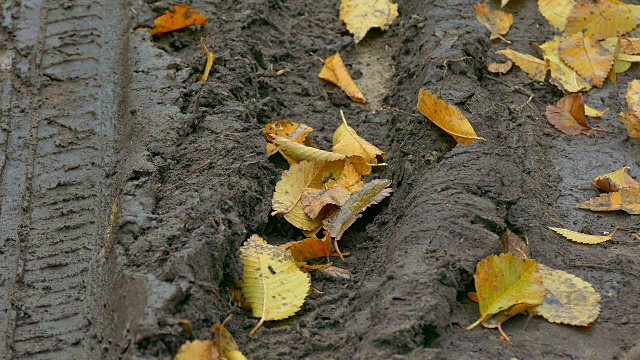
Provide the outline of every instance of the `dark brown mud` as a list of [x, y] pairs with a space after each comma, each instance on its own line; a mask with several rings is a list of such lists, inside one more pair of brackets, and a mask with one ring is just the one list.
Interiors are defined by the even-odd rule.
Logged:
[[[504, 44], [488, 42], [488, 32], [476, 21], [470, 1], [398, 1], [400, 16], [387, 32], [374, 31], [356, 46], [337, 18], [338, 2], [260, 0], [251, 2], [194, 0], [190, 4], [210, 19], [207, 27], [183, 30], [153, 39], [144, 31], [133, 32], [167, 9], [165, 3], [145, 1], [64, 2], [12, 1], [3, 6], [0, 57], [0, 197], [0, 305], [0, 358], [171, 358], [189, 337], [178, 324], [179, 319], [189, 320], [197, 338], [208, 338], [210, 325], [234, 313], [229, 328], [249, 359], [412, 359], [557, 358], [594, 359], [633, 358], [640, 331], [638, 241], [630, 235], [640, 230], [637, 217], [623, 214], [597, 214], [575, 209], [575, 204], [594, 195], [589, 179], [624, 165], [638, 169], [640, 144], [630, 140], [614, 115], [625, 108], [626, 83], [640, 74], [636, 66], [617, 82], [586, 94], [588, 105], [612, 110], [596, 125], [612, 131], [592, 138], [564, 136], [544, 120], [544, 107], [562, 96], [556, 89], [533, 83], [518, 69], [501, 78], [491, 78], [483, 66]], [[336, 265], [351, 271], [355, 279], [339, 281], [313, 274], [313, 285], [325, 295], [312, 294], [294, 318], [265, 324], [251, 340], [245, 336], [258, 321], [229, 301], [229, 288], [242, 274], [237, 249], [254, 232], [275, 244], [303, 238], [301, 234], [281, 218], [269, 216], [272, 193], [286, 162], [265, 159], [263, 125], [284, 118], [314, 127], [313, 140], [329, 149], [333, 131], [340, 123], [340, 108], [358, 133], [387, 152], [389, 165], [373, 175], [393, 180], [394, 195], [368, 211], [341, 239], [341, 250], [354, 254]], [[504, 342], [497, 331], [485, 329], [464, 330], [479, 317], [477, 305], [466, 298], [478, 260], [500, 250], [499, 237], [507, 228], [529, 239], [536, 260], [587, 279], [603, 297], [601, 316], [591, 328], [578, 329], [533, 318], [524, 331], [525, 316], [518, 316], [503, 325], [513, 342]], [[462, 109], [485, 142], [461, 146], [415, 111], [419, 88], [426, 88]], [[540, 55], [530, 42], [542, 43], [554, 34], [532, 1], [512, 0], [505, 10], [514, 13], [516, 23], [508, 36], [515, 50]], [[319, 80], [320, 60], [339, 51], [370, 103], [356, 105], [338, 89]], [[572, 244], [546, 229], [548, 225], [595, 232], [624, 228], [610, 243], [589, 247]], [[200, 37], [217, 56], [209, 81], [199, 84], [194, 77], [204, 69], [205, 55], [199, 44]], [[512, 90], [517, 86], [535, 98]]]

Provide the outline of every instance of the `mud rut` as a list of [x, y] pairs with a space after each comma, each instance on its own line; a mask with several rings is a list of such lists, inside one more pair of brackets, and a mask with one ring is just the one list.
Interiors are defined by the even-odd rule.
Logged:
[[[163, 4], [138, 1], [14, 1], [3, 2], [0, 32], [0, 198], [0, 359], [169, 358], [187, 338], [177, 320], [189, 319], [198, 338], [207, 338], [210, 325], [234, 313], [230, 327], [246, 356], [256, 359], [306, 358], [409, 359], [448, 358], [633, 358], [639, 351], [636, 334], [640, 333], [638, 242], [629, 235], [640, 230], [636, 217], [620, 214], [595, 214], [573, 209], [575, 204], [595, 194], [588, 179], [623, 165], [640, 166], [640, 145], [629, 140], [614, 115], [623, 108], [626, 83], [640, 73], [637, 68], [619, 77], [619, 84], [588, 92], [585, 99], [591, 106], [613, 108], [598, 125], [614, 132], [592, 138], [562, 136], [542, 118], [546, 103], [555, 102], [561, 94], [532, 82], [519, 70], [497, 80], [488, 78], [483, 65], [503, 44], [489, 44], [487, 31], [476, 22], [469, 1], [399, 1], [401, 17], [387, 33], [376, 32], [356, 47], [336, 18], [336, 1], [194, 1], [190, 4], [210, 18], [209, 27], [170, 34], [153, 42], [145, 32], [135, 33], [130, 29], [147, 24], [164, 9]], [[316, 143], [329, 149], [333, 129], [339, 125], [338, 109], [344, 109], [352, 127], [388, 153], [389, 166], [375, 175], [393, 180], [394, 196], [368, 211], [341, 241], [341, 250], [354, 253], [341, 266], [356, 274], [352, 282], [313, 277], [313, 285], [326, 293], [311, 295], [298, 316], [265, 326], [251, 341], [244, 336], [256, 322], [228, 300], [228, 286], [237, 280], [241, 269], [236, 250], [252, 232], [276, 244], [302, 237], [281, 218], [269, 218], [271, 193], [285, 165], [279, 160], [265, 160], [262, 127], [271, 120], [285, 118], [313, 126]], [[477, 306], [465, 298], [478, 260], [500, 249], [499, 235], [508, 228], [529, 238], [535, 259], [589, 280], [603, 296], [601, 316], [591, 329], [576, 329], [533, 319], [525, 332], [523, 316], [504, 324], [513, 341], [505, 344], [493, 330], [464, 330], [477, 316]], [[435, 92], [464, 110], [486, 143], [460, 146], [433, 125], [425, 123], [414, 107], [420, 86]], [[553, 34], [531, 1], [512, 0], [507, 9], [515, 14], [516, 22], [509, 36], [518, 51], [533, 53], [529, 41], [541, 43]], [[316, 79], [321, 64], [308, 51], [325, 58], [339, 50], [371, 104], [355, 105], [338, 90]], [[615, 224], [628, 230], [611, 242], [593, 248], [573, 245], [546, 230], [549, 225], [596, 232], [612, 229]], [[201, 36], [218, 56], [210, 82], [193, 83], [204, 64], [204, 54], [197, 46]], [[513, 84], [536, 95], [533, 100], [511, 89]], [[277, 71], [288, 67], [293, 71], [277, 76]]]

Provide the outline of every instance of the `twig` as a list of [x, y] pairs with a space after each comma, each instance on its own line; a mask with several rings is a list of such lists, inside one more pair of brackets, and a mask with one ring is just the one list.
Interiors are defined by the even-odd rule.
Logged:
[[188, 179], [194, 174], [198, 171], [210, 165], [212, 162], [211, 160], [207, 160], [206, 162], [192, 170], [185, 179], [186, 180]]
[[437, 92], [439, 97], [441, 97], [441, 92], [445, 84], [447, 79], [446, 77], [448, 69], [448, 64], [451, 60], [451, 62], [463, 61], [467, 59], [469, 59], [472, 57], [466, 56], [458, 59], [446, 59], [443, 63], [443, 64], [445, 68], [442, 82]]
[[325, 63], [325, 60], [324, 60], [316, 55], [315, 53], [311, 52], [308, 53], [313, 56], [319, 60], [323, 63]]

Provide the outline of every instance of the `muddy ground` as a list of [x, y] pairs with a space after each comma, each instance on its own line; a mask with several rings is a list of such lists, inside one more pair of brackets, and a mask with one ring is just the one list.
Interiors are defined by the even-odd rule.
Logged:
[[[387, 32], [373, 31], [357, 46], [337, 18], [339, 2], [324, 0], [187, 1], [209, 19], [209, 26], [183, 30], [153, 39], [139, 26], [147, 26], [167, 8], [165, 2], [93, 0], [5, 0], [1, 9], [0, 46], [0, 305], [0, 359], [170, 359], [190, 336], [179, 325], [180, 318], [190, 320], [196, 338], [208, 339], [210, 326], [233, 314], [229, 329], [249, 359], [567, 359], [639, 359], [640, 242], [630, 235], [640, 231], [638, 217], [620, 213], [593, 213], [576, 209], [574, 205], [597, 194], [589, 179], [628, 164], [640, 175], [640, 143], [629, 139], [615, 115], [625, 108], [626, 83], [640, 75], [637, 65], [617, 80], [584, 95], [589, 106], [612, 109], [595, 124], [611, 133], [571, 137], [559, 133], [544, 118], [545, 106], [563, 95], [551, 86], [535, 83], [517, 68], [501, 78], [488, 75], [484, 63], [507, 45], [488, 41], [489, 32], [476, 21], [470, 0], [398, 0], [400, 16]], [[246, 336], [257, 320], [229, 301], [229, 288], [242, 274], [237, 249], [253, 233], [276, 245], [304, 237], [281, 217], [269, 217], [273, 189], [287, 163], [280, 159], [266, 159], [262, 129], [268, 122], [284, 118], [314, 127], [313, 141], [328, 150], [341, 110], [359, 134], [387, 152], [389, 165], [372, 176], [393, 179], [394, 195], [367, 211], [341, 239], [341, 250], [354, 254], [335, 264], [355, 274], [351, 282], [313, 275], [313, 286], [325, 294], [311, 294], [298, 314], [288, 320], [266, 323], [251, 340]], [[479, 260], [500, 250], [499, 236], [508, 229], [528, 238], [535, 260], [587, 279], [602, 296], [602, 313], [592, 327], [581, 328], [552, 324], [536, 316], [524, 330], [526, 316], [518, 316], [503, 325], [511, 343], [491, 329], [464, 330], [479, 317], [478, 307], [465, 296], [473, 288], [472, 275]], [[416, 111], [417, 92], [426, 88], [459, 107], [486, 142], [460, 146]], [[541, 56], [532, 43], [542, 43], [555, 34], [531, 0], [512, 0], [505, 9], [515, 15], [514, 26], [507, 36], [515, 50]], [[369, 103], [357, 105], [335, 87], [316, 78], [322, 64], [311, 52], [323, 59], [339, 51]], [[596, 233], [624, 228], [612, 241], [596, 246], [577, 246], [546, 229], [549, 225]], [[206, 63], [200, 37], [217, 56], [209, 81], [201, 83], [194, 80]]]

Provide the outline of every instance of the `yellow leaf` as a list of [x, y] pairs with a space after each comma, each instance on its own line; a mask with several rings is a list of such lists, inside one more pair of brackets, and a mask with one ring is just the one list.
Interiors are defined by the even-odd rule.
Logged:
[[[482, 260], [478, 265], [474, 276], [476, 290], [480, 311], [480, 320], [466, 328], [470, 330], [493, 315], [517, 305], [523, 304], [534, 306], [541, 304], [545, 295], [545, 290], [542, 284], [542, 277], [538, 272], [538, 263], [534, 260], [523, 260], [509, 253], [498, 256], [492, 255]], [[526, 310], [526, 306], [520, 309]]]
[[353, 100], [360, 103], [365, 103], [366, 101], [365, 97], [360, 91], [350, 75], [349, 74], [340, 55], [336, 53], [325, 61], [324, 65], [319, 74], [319, 78], [331, 82], [339, 87]]
[[207, 81], [208, 77], [214, 61], [216, 57], [214, 54], [209, 51], [204, 42], [202, 38], [201, 39], [201, 44], [203, 47], [207, 56], [207, 61], [205, 69], [203, 74], [200, 78], [200, 81], [204, 81], [203, 82]]
[[547, 42], [539, 46], [543, 53], [544, 58], [548, 61], [549, 67], [551, 71], [551, 75], [563, 88], [569, 92], [577, 92], [590, 90], [592, 87], [590, 83], [581, 77], [572, 69], [563, 62], [559, 54], [559, 49], [561, 38], [556, 36], [553, 40]]
[[626, 72], [631, 66], [633, 64], [630, 62], [616, 59], [614, 63], [615, 72], [617, 73], [617, 74]]
[[544, 82], [547, 70], [549, 69], [547, 62], [539, 59], [533, 56], [515, 51], [510, 49], [505, 49], [495, 52], [507, 56], [511, 60], [519, 67], [528, 74], [531, 79], [536, 80], [540, 82]]
[[627, 107], [629, 111], [633, 113], [637, 116], [640, 116], [640, 80], [635, 80], [629, 81], [626, 95]]
[[[246, 357], [240, 352], [238, 347], [233, 337], [229, 331], [224, 328], [224, 323], [222, 324], [214, 324], [211, 329], [211, 330], [216, 336], [214, 340], [215, 347], [218, 351], [218, 356], [220, 360], [246, 360]], [[230, 319], [230, 315], [228, 319]]]
[[617, 60], [622, 61], [633, 63], [635, 63], [640, 62], [640, 55], [631, 55], [623, 53], [619, 53], [617, 57]]
[[602, 236], [586, 234], [573, 231], [566, 229], [561, 228], [549, 227], [549, 229], [553, 230], [564, 237], [568, 239], [579, 243], [588, 244], [598, 244], [606, 241], [611, 240], [618, 228], [616, 228], [610, 235], [606, 236]]
[[321, 240], [315, 236], [299, 241], [287, 243], [279, 246], [289, 250], [294, 260], [301, 261], [322, 257], [329, 257], [333, 252], [331, 241], [331, 237], [325, 232], [325, 237]]
[[593, 179], [594, 185], [597, 188], [607, 192], [614, 192], [618, 191], [622, 189], [631, 188], [640, 186], [637, 182], [625, 172], [631, 168], [627, 166], [625, 166], [615, 171], [604, 175], [602, 175], [597, 177]]
[[240, 249], [240, 258], [244, 266], [243, 278], [241, 286], [245, 301], [251, 308], [252, 316], [261, 318], [259, 322], [250, 333], [250, 338], [265, 321], [285, 319], [295, 314], [301, 307], [310, 289], [311, 283], [309, 275], [299, 270], [294, 260], [287, 249], [283, 249], [266, 243], [263, 239], [256, 235], [252, 235]]
[[621, 210], [631, 214], [640, 215], [640, 188], [636, 187], [637, 188], [622, 189], [618, 192], [604, 193], [583, 203], [577, 205], [578, 208], [586, 209], [594, 211], [612, 211]]
[[561, 58], [569, 65], [576, 70], [578, 74], [596, 86], [602, 86], [613, 65], [615, 55], [596, 41], [595, 37], [585, 37], [582, 33], [578, 33], [562, 39], [559, 48]]
[[327, 189], [312, 189], [314, 188], [305, 189], [302, 195], [301, 200], [305, 212], [311, 219], [323, 219], [329, 214], [338, 210], [349, 198], [351, 194], [343, 185], [338, 185]]
[[566, 25], [568, 16], [569, 16], [573, 8], [574, 4], [573, 0], [538, 0], [538, 6], [539, 10], [542, 14], [547, 20], [553, 26], [559, 30], [563, 31]]
[[218, 360], [218, 356], [216, 351], [211, 340], [202, 341], [198, 340], [188, 341], [180, 347], [178, 354], [175, 356], [174, 360]]
[[592, 135], [593, 131], [598, 131], [607, 132], [606, 130], [590, 127], [586, 122], [585, 108], [583, 100], [583, 95], [580, 93], [569, 95], [564, 97], [558, 101], [557, 105], [548, 105], [545, 114], [548, 121], [557, 129], [565, 134], [574, 136], [581, 134]]
[[576, 3], [571, 12], [567, 20], [567, 24], [565, 30], [565, 35], [569, 35], [583, 32], [585, 36], [594, 36], [598, 39], [603, 39], [622, 35], [634, 29], [637, 25], [630, 9], [627, 5], [617, 0], [600, 0], [596, 1], [588, 0], [576, 0]]
[[398, 15], [398, 5], [389, 0], [342, 0], [340, 6], [339, 12], [339, 17], [342, 23], [346, 24], [347, 29], [353, 34], [355, 43], [357, 43], [364, 38], [369, 29], [378, 27], [383, 30], [394, 22]]
[[631, 112], [623, 112], [618, 115], [618, 119], [626, 126], [628, 133], [629, 137], [636, 140], [640, 140], [640, 119], [635, 113]]
[[[312, 132], [312, 128], [306, 125], [286, 120], [280, 120], [268, 123], [263, 129], [264, 134], [271, 134], [281, 136], [298, 143], [305, 143], [307, 139], [308, 134]], [[274, 144], [267, 142], [266, 151], [268, 157], [278, 152]]]
[[578, 326], [587, 326], [593, 323], [599, 317], [601, 296], [595, 290], [592, 285], [578, 277], [560, 270], [553, 269], [539, 263], [539, 272], [542, 274], [543, 284], [547, 291], [543, 303], [532, 311], [537, 315], [541, 315], [550, 322], [566, 324]]
[[147, 29], [151, 35], [157, 35], [177, 30], [194, 25], [207, 25], [208, 22], [204, 16], [196, 11], [190, 6], [179, 4], [173, 4], [172, 6], [174, 11], [166, 10], [165, 14], [159, 17], [154, 20], [154, 28]]
[[331, 180], [326, 183], [326, 187], [333, 187], [337, 185], [341, 185], [351, 192], [353, 192], [361, 190], [361, 186], [364, 182], [361, 174], [354, 167], [351, 163], [348, 158], [342, 172], [337, 180]]
[[[623, 42], [618, 36], [613, 38], [609, 38], [602, 41], [600, 43], [602, 46], [614, 54], [614, 65], [613, 67], [616, 74], [625, 72], [630, 68], [631, 62], [620, 59], [620, 56], [624, 57], [625, 55], [622, 49]], [[613, 80], [612, 78], [612, 83], [616, 83]]]
[[418, 99], [417, 109], [439, 127], [449, 134], [453, 136], [457, 143], [470, 144], [475, 140], [484, 141], [485, 139], [477, 136], [474, 130], [469, 122], [460, 111], [455, 106], [451, 105], [437, 97], [429, 91], [420, 89]]
[[586, 115], [593, 118], [597, 118], [601, 117], [609, 111], [610, 109], [608, 108], [603, 111], [600, 111], [589, 106], [585, 104], [584, 107], [585, 111], [585, 115]]
[[495, 73], [504, 74], [506, 73], [512, 68], [513, 64], [511, 61], [508, 61], [504, 63], [488, 62], [487, 63], [487, 67], [490, 72]]
[[329, 152], [311, 147], [305, 145], [278, 135], [268, 134], [268, 141], [274, 145], [277, 151], [281, 152], [281, 153], [290, 164], [294, 164], [303, 161], [338, 161], [346, 158], [346, 155]]
[[477, 20], [490, 30], [492, 40], [501, 37], [502, 35], [506, 35], [513, 23], [513, 15], [502, 11], [491, 11], [485, 0], [484, 0], [479, 4], [473, 4]]
[[344, 154], [349, 156], [356, 155], [364, 159], [367, 164], [376, 165], [384, 163], [386, 156], [384, 152], [359, 136], [354, 129], [348, 126], [342, 110], [341, 113], [343, 124], [336, 129], [333, 138], [333, 152], [340, 154]]

